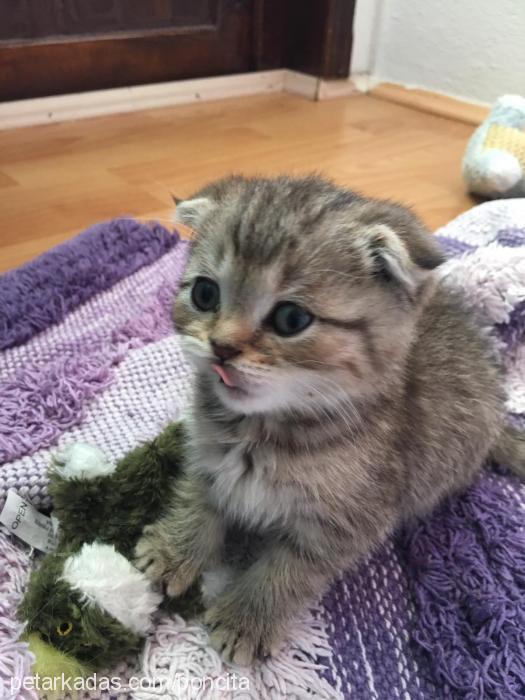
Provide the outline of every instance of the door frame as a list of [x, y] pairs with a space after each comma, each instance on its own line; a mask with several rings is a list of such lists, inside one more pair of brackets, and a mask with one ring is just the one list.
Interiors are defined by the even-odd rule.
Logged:
[[350, 62], [353, 40], [353, 22], [356, 0], [255, 0], [256, 50], [256, 64], [258, 69], [286, 68], [324, 79], [339, 79], [348, 78], [350, 74]]

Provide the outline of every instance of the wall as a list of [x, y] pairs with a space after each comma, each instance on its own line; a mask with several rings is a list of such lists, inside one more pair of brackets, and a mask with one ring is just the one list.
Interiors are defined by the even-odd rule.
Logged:
[[356, 74], [360, 74], [371, 73], [374, 65], [377, 49], [378, 35], [382, 24], [380, 14], [382, 0], [357, 0], [355, 8], [354, 21], [354, 32], [351, 61], [351, 73]]
[[354, 29], [356, 37], [352, 62], [352, 72], [369, 72], [378, 80], [395, 82], [437, 91], [472, 100], [489, 103], [505, 92], [525, 95], [525, 0], [358, 0]]

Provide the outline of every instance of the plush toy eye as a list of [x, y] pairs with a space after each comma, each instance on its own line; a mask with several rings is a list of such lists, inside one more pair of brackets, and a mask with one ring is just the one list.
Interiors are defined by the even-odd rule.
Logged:
[[313, 319], [313, 315], [309, 312], [296, 304], [291, 302], [284, 302], [276, 307], [272, 313], [269, 320], [270, 324], [279, 335], [284, 336], [292, 336], [304, 330], [309, 326]]
[[215, 281], [204, 277], [198, 277], [193, 286], [191, 295], [192, 301], [197, 308], [202, 311], [210, 311], [218, 308], [220, 299], [220, 292], [219, 287]]
[[61, 624], [57, 626], [56, 631], [59, 636], [63, 637], [67, 636], [72, 632], [73, 628], [73, 624], [70, 622], [62, 622]]

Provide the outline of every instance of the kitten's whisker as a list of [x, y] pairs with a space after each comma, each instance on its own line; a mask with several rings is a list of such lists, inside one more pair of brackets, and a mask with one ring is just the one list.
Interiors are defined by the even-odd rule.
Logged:
[[[327, 402], [327, 408], [330, 408], [337, 413], [343, 422], [352, 433], [356, 425], [351, 416], [347, 413], [341, 410], [342, 408], [341, 404], [332, 400], [332, 399], [311, 384], [306, 382], [301, 382], [305, 388], [315, 392], [323, 399]], [[334, 420], [323, 406], [319, 405], [316, 407], [324, 412], [328, 419], [332, 424], [336, 425]]]
[[300, 361], [295, 361], [294, 364], [302, 366], [307, 366], [313, 363], [321, 366], [328, 367], [336, 369], [340, 369], [342, 368], [338, 365], [333, 363], [327, 363], [322, 361], [312, 360], [302, 362]]
[[[345, 399], [345, 403], [338, 402], [339, 407], [340, 406], [344, 405], [353, 411], [353, 415], [357, 418], [360, 418], [359, 412], [357, 410], [350, 397], [345, 394], [344, 399]], [[338, 392], [341, 392], [341, 388], [339, 384], [333, 379], [329, 377], [324, 377], [325, 381], [334, 386], [335, 386]]]
[[[318, 390], [318, 393], [326, 399], [330, 408], [338, 413], [348, 427], [352, 429], [357, 427], [356, 419], [359, 418], [359, 415], [346, 395], [344, 396], [345, 401], [344, 403], [326, 395]], [[335, 381], [325, 377], [325, 381], [335, 386], [338, 392], [341, 391], [340, 387]], [[352, 409], [354, 415], [350, 415], [345, 408]], [[346, 419], [350, 420], [350, 424], [348, 423]]]
[[240, 363], [236, 368], [240, 371], [248, 375], [253, 376], [267, 376], [271, 373], [271, 369], [262, 369], [244, 366]]

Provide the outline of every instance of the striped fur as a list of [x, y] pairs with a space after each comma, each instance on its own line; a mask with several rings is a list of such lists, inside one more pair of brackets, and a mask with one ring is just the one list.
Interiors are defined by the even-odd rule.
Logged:
[[[139, 545], [140, 563], [152, 578], [166, 580], [169, 594], [181, 594], [201, 572], [224, 571], [230, 528], [241, 528], [251, 543], [232, 564], [235, 574], [207, 611], [213, 642], [226, 656], [241, 664], [275, 650], [285, 635], [287, 621], [338, 573], [383, 541], [403, 521], [429, 512], [441, 499], [470, 482], [501, 434], [503, 403], [499, 372], [489, 349], [461, 300], [437, 282], [433, 271], [443, 259], [437, 245], [414, 215], [398, 205], [366, 199], [317, 178], [248, 179], [235, 176], [211, 185], [177, 207], [178, 218], [197, 229], [196, 241], [174, 309], [174, 321], [183, 338], [184, 349], [197, 370], [194, 404], [189, 422], [191, 440], [186, 481], [163, 519], [147, 530]], [[313, 313], [314, 321], [302, 332], [289, 338], [277, 335], [268, 320], [277, 303], [291, 301]], [[197, 277], [209, 277], [219, 284], [221, 299], [217, 311], [201, 312], [192, 303], [192, 289]], [[214, 359], [210, 341], [236, 348], [237, 354], [227, 365], [237, 388], [226, 387], [210, 369]]]

